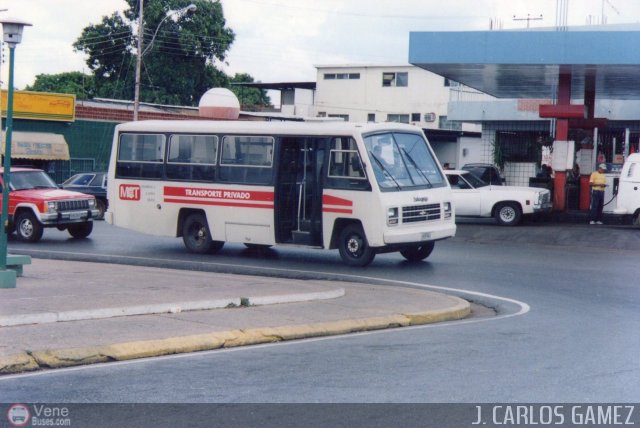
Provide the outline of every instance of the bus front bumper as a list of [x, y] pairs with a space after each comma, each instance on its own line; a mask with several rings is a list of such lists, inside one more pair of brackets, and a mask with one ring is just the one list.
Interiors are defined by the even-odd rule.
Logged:
[[431, 241], [435, 241], [449, 238], [455, 236], [456, 230], [456, 224], [452, 222], [450, 223], [444, 223], [435, 227], [431, 227], [428, 231], [409, 228], [390, 229], [385, 232], [383, 237], [385, 245], [390, 245]]

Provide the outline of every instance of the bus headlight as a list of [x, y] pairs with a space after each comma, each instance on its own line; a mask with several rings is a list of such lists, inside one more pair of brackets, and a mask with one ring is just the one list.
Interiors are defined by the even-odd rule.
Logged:
[[396, 207], [392, 207], [394, 208], [389, 208], [387, 212], [387, 224], [390, 226], [397, 225], [399, 222], [399, 209]]
[[445, 202], [443, 203], [444, 217], [446, 219], [448, 219], [452, 217], [452, 206], [451, 202]]

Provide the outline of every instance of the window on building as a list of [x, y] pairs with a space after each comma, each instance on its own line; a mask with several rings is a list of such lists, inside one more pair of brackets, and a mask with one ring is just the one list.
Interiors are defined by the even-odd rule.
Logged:
[[540, 137], [540, 132], [535, 132], [522, 131], [518, 132], [496, 131], [495, 140], [495, 146], [500, 152], [505, 162], [539, 162], [541, 150], [538, 141]]
[[387, 122], [410, 123], [410, 115], [408, 114], [388, 114], [387, 117]]
[[421, 114], [419, 113], [412, 113], [411, 116], [411, 122], [420, 122]]
[[340, 118], [347, 122], [349, 121], [349, 115], [339, 114], [328, 114], [328, 117], [333, 118]]
[[384, 72], [382, 76], [382, 87], [408, 87], [408, 72]]
[[462, 123], [458, 121], [449, 121], [447, 117], [443, 115], [439, 117], [439, 129], [453, 130], [457, 130], [458, 131], [462, 130]]
[[324, 80], [355, 80], [360, 79], [360, 73], [325, 73], [323, 76]]
[[367, 121], [370, 122], [375, 122], [375, 113], [369, 113], [367, 116]]
[[444, 80], [444, 86], [447, 87], [457, 87], [461, 85], [457, 82], [449, 79], [445, 77]]

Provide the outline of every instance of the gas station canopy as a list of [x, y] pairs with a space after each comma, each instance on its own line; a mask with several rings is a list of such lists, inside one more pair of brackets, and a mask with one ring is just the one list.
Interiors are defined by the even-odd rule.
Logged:
[[611, 31], [611, 26], [581, 27], [567, 31], [544, 30], [538, 31], [414, 32], [410, 33], [409, 63], [499, 98], [552, 98], [556, 96], [560, 74], [571, 73], [571, 94], [580, 99], [584, 93], [585, 77], [595, 76], [596, 99], [640, 100], [640, 28], [636, 26], [627, 26]]

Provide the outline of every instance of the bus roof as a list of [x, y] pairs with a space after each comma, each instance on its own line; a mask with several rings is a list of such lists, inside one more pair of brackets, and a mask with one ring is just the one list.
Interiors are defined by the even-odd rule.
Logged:
[[283, 122], [265, 121], [214, 121], [192, 120], [150, 120], [122, 123], [117, 126], [115, 130], [129, 132], [175, 132], [198, 133], [229, 133], [240, 134], [245, 133], [256, 134], [263, 133], [269, 135], [347, 135], [381, 131], [399, 131], [422, 132], [421, 128], [413, 125], [392, 122], [382, 123], [329, 122], [301, 122], [287, 121]]

